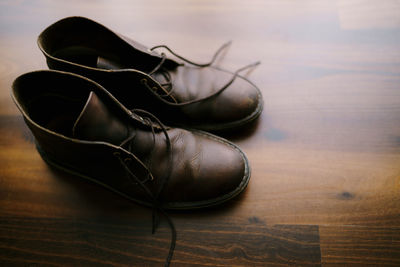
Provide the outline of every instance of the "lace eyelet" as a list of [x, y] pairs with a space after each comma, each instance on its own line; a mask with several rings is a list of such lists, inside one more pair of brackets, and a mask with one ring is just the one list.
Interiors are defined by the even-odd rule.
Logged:
[[152, 87], [153, 92], [154, 91], [157, 91], [159, 89], [156, 87]]
[[120, 157], [121, 153], [120, 155], [120, 152], [113, 152], [113, 155], [117, 157]]
[[147, 79], [143, 78], [142, 80], [141, 78], [141, 83], [143, 84], [147, 84]]
[[130, 158], [125, 158], [124, 161], [126, 163], [128, 163], [132, 161], [132, 159]]

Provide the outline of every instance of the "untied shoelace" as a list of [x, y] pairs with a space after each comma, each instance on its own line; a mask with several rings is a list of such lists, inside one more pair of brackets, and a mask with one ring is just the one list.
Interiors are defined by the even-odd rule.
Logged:
[[[159, 198], [171, 175], [172, 171], [172, 155], [171, 142], [169, 136], [165, 127], [160, 120], [150, 113], [144, 110], [135, 109], [131, 111], [133, 116], [141, 114], [145, 115], [144, 121], [150, 126], [153, 136], [153, 150], [155, 145], [155, 133], [153, 121], [156, 123], [164, 134], [166, 139], [168, 158], [168, 167], [167, 172], [162, 178], [159, 187], [155, 193], [151, 192], [149, 188], [144, 184], [151, 179], [148, 178], [152, 177], [148, 168], [148, 177], [144, 180], [140, 180], [130, 169], [126, 162], [123, 160], [118, 152], [115, 154], [131, 178], [133, 182], [139, 184], [149, 197], [153, 203], [152, 220], [152, 234], [154, 234], [159, 222], [158, 212], [164, 215], [171, 229], [171, 239], [169, 251], [165, 262], [165, 266], [168, 267], [172, 259], [176, 243], [177, 234], [174, 224], [169, 216], [164, 209]], [[160, 84], [167, 93], [161, 97], [164, 97], [170, 96], [173, 91], [173, 87], [170, 74], [169, 74], [168, 70], [162, 67], [166, 60], [167, 59], [165, 53], [161, 53], [161, 60], [157, 66], [147, 74], [152, 75], [158, 72], [165, 78], [166, 83]], [[170, 52], [171, 54], [187, 63], [201, 68], [211, 66], [215, 61], [220, 53], [231, 44], [231, 40], [221, 46], [215, 53], [209, 62], [203, 64], [194, 62], [181, 56], [176, 53], [166, 45], [161, 45], [155, 46], [150, 49], [152, 51], [159, 48], [164, 48]], [[175, 104], [188, 104], [195, 103], [209, 99], [221, 93], [232, 84], [241, 71], [257, 66], [261, 63], [258, 61], [256, 62], [245, 66], [237, 70], [232, 74], [232, 78], [223, 86], [214, 93], [203, 98], [182, 103], [178, 103], [173, 97]], [[130, 135], [127, 139], [122, 142], [121, 146], [128, 144], [135, 138], [135, 135]], [[150, 89], [152, 89], [148, 84], [146, 79], [142, 79], [142, 83]]]
[[[139, 179], [132, 171], [129, 167], [127, 161], [123, 160], [119, 152], [113, 153], [119, 160], [121, 164], [129, 175], [133, 183], [140, 185], [140, 186], [148, 196], [152, 202], [153, 207], [152, 218], [152, 234], [154, 234], [159, 222], [158, 212], [164, 215], [171, 229], [171, 234], [172, 234], [169, 251], [168, 255], [165, 262], [165, 266], [169, 266], [172, 258], [176, 242], [176, 229], [171, 219], [165, 211], [159, 198], [172, 173], [172, 155], [171, 142], [165, 126], [152, 114], [146, 111], [138, 109], [132, 110], [132, 115], [137, 116], [141, 114], [147, 117], [143, 118], [145, 124], [152, 128], [151, 129], [153, 138], [153, 150], [152, 150], [149, 158], [151, 159], [155, 144], [155, 134], [154, 123], [156, 123], [164, 134], [166, 139], [166, 146], [168, 157], [168, 169], [164, 176], [163, 176], [155, 193], [154, 193], [144, 184], [150, 180], [150, 171], [147, 167], [148, 176], [143, 180]], [[130, 150], [131, 141], [135, 139], [135, 134], [131, 134], [120, 144], [120, 148], [128, 143], [128, 150]]]
[[[148, 73], [150, 76], [159, 73], [163, 76], [166, 81], [165, 83], [160, 84], [165, 94], [162, 95], [160, 94], [161, 97], [171, 97], [176, 105], [183, 105], [195, 103], [203, 101], [211, 98], [221, 93], [231, 85], [237, 77], [239, 73], [247, 69], [252, 68], [260, 64], [259, 61], [250, 64], [236, 70], [232, 75], [232, 78], [228, 82], [215, 92], [207, 96], [202, 98], [180, 103], [171, 95], [174, 89], [169, 71], [165, 68], [163, 66], [167, 58], [165, 53], [161, 53], [161, 59], [159, 63], [153, 70]], [[221, 46], [214, 54], [211, 60], [207, 63], [197, 63], [183, 57], [179, 55], [167, 46], [165, 45], [159, 45], [155, 46], [150, 49], [152, 51], [159, 48], [163, 48], [170, 52], [171, 54], [185, 62], [198, 67], [202, 68], [211, 66], [215, 61], [220, 53], [229, 46], [233, 42], [229, 41]], [[142, 79], [142, 83], [151, 90], [156, 90], [159, 89], [149, 86], [146, 79]], [[180, 64], [181, 66], [184, 64]]]

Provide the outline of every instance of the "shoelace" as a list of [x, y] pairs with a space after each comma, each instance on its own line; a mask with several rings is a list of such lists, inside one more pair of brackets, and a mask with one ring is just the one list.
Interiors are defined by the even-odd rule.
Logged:
[[[234, 72], [231, 79], [223, 86], [214, 93], [208, 96], [202, 98], [189, 101], [182, 103], [178, 103], [178, 101], [171, 95], [174, 89], [169, 71], [165, 68], [163, 66], [167, 58], [165, 53], [161, 53], [161, 61], [153, 70], [148, 73], [151, 76], [159, 72], [164, 78], [166, 82], [161, 84], [161, 90], [166, 94], [158, 94], [164, 98], [169, 97], [178, 105], [182, 105], [195, 103], [203, 101], [211, 98], [221, 93], [232, 84], [239, 74], [241, 72], [245, 70], [256, 66], [260, 64], [259, 61], [245, 66], [239, 69]], [[170, 52], [171, 54], [185, 62], [190, 64], [201, 68], [211, 66], [215, 61], [220, 53], [231, 44], [231, 40], [221, 46], [214, 54], [211, 60], [207, 63], [197, 63], [187, 59], [179, 55], [167, 46], [165, 45], [158, 45], [151, 48], [150, 50], [153, 51], [154, 49], [163, 48]], [[142, 82], [148, 89], [157, 91], [158, 88], [149, 86], [146, 79], [143, 79]], [[180, 64], [181, 66], [184, 64]]]
[[[166, 219], [171, 229], [171, 241], [168, 255], [166, 259], [165, 266], [168, 267], [171, 261], [175, 247], [176, 241], [176, 229], [171, 219], [163, 208], [159, 200], [160, 195], [168, 182], [172, 172], [172, 155], [171, 142], [165, 126], [160, 121], [160, 120], [150, 113], [144, 110], [135, 109], [131, 112], [136, 115], [142, 114], [148, 117], [144, 117], [144, 121], [151, 127], [153, 138], [153, 147], [149, 157], [151, 160], [155, 145], [155, 131], [153, 123], [154, 121], [158, 125], [165, 136], [166, 140], [168, 158], [167, 167], [168, 165], [167, 173], [162, 177], [159, 185], [155, 193], [154, 193], [144, 184], [152, 178], [149, 167], [145, 168], [148, 174], [145, 180], [139, 179], [131, 170], [125, 160], [124, 161], [118, 151], [114, 154], [118, 159], [129, 175], [132, 182], [140, 185], [143, 190], [144, 190], [151, 200], [153, 205], [152, 216], [152, 234], [154, 234], [159, 222], [158, 212], [162, 213]], [[127, 144], [130, 152], [132, 143], [136, 135], [132, 134], [121, 143], [121, 147]]]

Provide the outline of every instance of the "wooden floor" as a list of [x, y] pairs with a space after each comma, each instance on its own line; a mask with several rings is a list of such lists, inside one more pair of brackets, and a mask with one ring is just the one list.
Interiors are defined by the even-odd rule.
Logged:
[[171, 266], [344, 266], [400, 266], [400, 3], [394, 0], [378, 1], [357, 0], [329, 1], [215, 1], [155, 0], [91, 1], [22, 1], [4, 0], [0, 5], [0, 266], [161, 266], [167, 254], [170, 240], [170, 231], [164, 219], [155, 235], [151, 235], [151, 211], [128, 201], [97, 186], [51, 168], [43, 162], [35, 149], [33, 138], [10, 97], [10, 84], [19, 75], [28, 71], [48, 68], [36, 44], [37, 35], [48, 25], [66, 16], [77, 15], [87, 16], [148, 46], [167, 44], [180, 54], [197, 61], [207, 61], [216, 49], [227, 40], [233, 40], [233, 44], [220, 65], [232, 70], [259, 60], [263, 63], [248, 75], [263, 91], [265, 109], [259, 121], [244, 132], [227, 137], [240, 146], [248, 156], [253, 171], [247, 191], [222, 207], [193, 212], [170, 213], [178, 232], [177, 246]]

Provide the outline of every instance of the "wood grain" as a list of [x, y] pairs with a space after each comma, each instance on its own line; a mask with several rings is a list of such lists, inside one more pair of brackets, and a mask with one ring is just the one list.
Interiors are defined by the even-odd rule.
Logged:
[[[143, 220], [128, 221], [113, 217], [104, 217], [88, 220], [64, 219], [60, 218], [42, 219], [26, 217], [8, 217], [0, 219], [0, 261], [9, 264], [30, 264], [35, 263], [40, 265], [73, 266], [127, 266], [131, 265], [144, 266], [162, 264], [168, 251], [169, 239], [169, 228], [162, 225], [152, 237], [149, 221]], [[319, 243], [318, 226], [277, 225], [272, 227], [268, 227], [254, 217], [248, 224], [236, 225], [220, 223], [203, 224], [195, 223], [187, 223], [180, 219], [177, 223], [179, 230], [179, 239], [175, 253], [175, 264], [181, 266], [264, 266], [268, 263], [283, 266], [293, 263], [297, 263], [306, 266], [319, 266], [321, 259]]]
[[355, 226], [320, 226], [320, 239], [321, 245], [322, 263], [327, 266], [344, 266], [358, 265], [367, 266], [400, 266], [400, 228], [390, 228]]
[[241, 196], [220, 207], [192, 212], [170, 213], [178, 229], [178, 243], [172, 266], [199, 266], [348, 265], [399, 265], [400, 184], [400, 9], [397, 1], [340, 0], [336, 1], [213, 1], [154, 0], [86, 1], [0, 1], [0, 266], [53, 265], [82, 266], [123, 265], [146, 266], [161, 266], [167, 251], [170, 234], [165, 222], [154, 236], [150, 233], [151, 211], [92, 184], [53, 169], [46, 165], [35, 150], [34, 140], [10, 97], [10, 86], [17, 76], [28, 71], [48, 68], [36, 44], [37, 35], [48, 25], [66, 16], [77, 15], [87, 16], [148, 46], [166, 44], [185, 57], [198, 61], [206, 61], [221, 44], [228, 40], [234, 41], [219, 65], [232, 70], [261, 59], [262, 64], [247, 75], [263, 92], [265, 107], [260, 119], [243, 131], [227, 137], [239, 145], [248, 156], [252, 169], [252, 176], [248, 188]]

